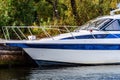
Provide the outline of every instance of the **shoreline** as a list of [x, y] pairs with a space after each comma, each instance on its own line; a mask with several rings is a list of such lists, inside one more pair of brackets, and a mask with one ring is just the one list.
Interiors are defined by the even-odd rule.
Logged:
[[12, 47], [6, 46], [2, 44], [0, 44], [0, 67], [36, 67], [37, 65], [33, 59], [22, 49], [17, 47]]

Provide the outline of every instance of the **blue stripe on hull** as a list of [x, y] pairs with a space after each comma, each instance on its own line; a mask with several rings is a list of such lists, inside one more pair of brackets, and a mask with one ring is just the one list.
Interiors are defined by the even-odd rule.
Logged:
[[64, 49], [77, 50], [120, 50], [120, 44], [29, 44], [15, 43], [9, 43], [6, 45], [13, 46], [24, 48], [40, 48], [53, 49]]
[[60, 40], [65, 40], [77, 38], [75, 39], [92, 39], [96, 38], [97, 39], [101, 39], [106, 38], [104, 39], [111, 38], [120, 38], [120, 34], [95, 34], [91, 35], [92, 34], [88, 35], [85, 35], [81, 36], [83, 35], [71, 37], [63, 38]]

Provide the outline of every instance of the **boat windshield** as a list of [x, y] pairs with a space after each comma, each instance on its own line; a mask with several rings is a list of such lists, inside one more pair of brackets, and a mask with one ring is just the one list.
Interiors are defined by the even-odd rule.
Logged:
[[112, 19], [107, 19], [109, 18], [105, 19], [96, 19], [92, 20], [81, 26], [77, 29], [76, 30], [76, 31], [83, 30], [92, 30], [90, 29], [95, 30], [100, 30], [100, 28], [106, 25], [112, 21]]

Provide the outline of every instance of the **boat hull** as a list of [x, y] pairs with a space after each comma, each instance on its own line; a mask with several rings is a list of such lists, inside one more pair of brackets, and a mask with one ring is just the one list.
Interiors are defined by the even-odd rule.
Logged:
[[73, 50], [57, 49], [48, 49], [38, 48], [40, 49], [32, 48], [24, 48], [25, 51], [36, 61], [38, 65], [49, 65], [62, 63], [77, 64], [107, 64], [120, 63], [120, 50]]
[[11, 41], [7, 42], [7, 45], [11, 46], [20, 47], [24, 49], [31, 57], [33, 59], [40, 65], [43, 63], [46, 65], [51, 64], [52, 66], [53, 62], [58, 63], [82, 64], [105, 64], [120, 63], [120, 39], [118, 38], [116, 39], [85, 39], [75, 40], [77, 39], [69, 40], [40, 40], [42, 41], [37, 40], [36, 42], [36, 40], [30, 41], [32, 40], [26, 41]]

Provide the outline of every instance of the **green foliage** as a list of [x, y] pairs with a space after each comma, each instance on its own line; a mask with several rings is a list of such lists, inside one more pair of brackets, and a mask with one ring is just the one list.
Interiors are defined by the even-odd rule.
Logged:
[[[0, 34], [1, 32], [1, 26], [44, 26], [51, 25], [56, 26], [56, 25], [60, 26], [64, 25], [77, 26], [81, 25], [87, 22], [87, 21], [97, 17], [97, 16], [108, 15], [109, 15], [110, 9], [111, 8], [116, 8], [116, 4], [119, 3], [120, 3], [120, 0], [74, 0], [74, 2], [72, 3], [73, 0], [0, 0]], [[38, 29], [34, 29], [33, 28], [32, 33], [36, 34], [41, 37], [45, 36], [45, 34], [41, 31], [43, 30]], [[54, 35], [58, 34], [58, 32], [54, 30], [46, 30], [50, 35]], [[13, 32], [12, 30], [8, 30], [12, 33], [10, 33], [10, 37], [14, 37]], [[21, 30], [27, 33], [26, 34], [28, 33], [26, 29]]]
[[32, 25], [34, 19], [33, 12], [34, 14], [34, 9], [32, 5], [32, 0], [0, 0], [0, 26], [7, 26], [18, 25], [16, 26], [25, 25]]
[[13, 18], [14, 17], [13, 21], [13, 25], [23, 25], [27, 26], [32, 25], [32, 24], [34, 21], [34, 10], [35, 12], [33, 5], [33, 1], [31, 0], [12, 0], [11, 4], [12, 3], [13, 8], [12, 12], [14, 13], [13, 16], [14, 14]]
[[54, 4], [55, 0], [0, 0], [0, 26], [10, 26], [15, 25], [20, 26], [43, 25], [81, 25], [85, 23], [85, 22], [98, 16], [104, 15], [108, 15], [110, 11], [110, 8], [116, 8], [116, 4], [120, 2], [120, 0], [75, 0], [75, 4], [77, 12], [77, 17], [79, 21], [76, 21], [75, 16], [75, 14], [73, 14], [71, 3], [71, 0], [57, 0], [56, 7], [58, 13], [58, 17], [60, 18], [53, 18], [55, 17]]
[[0, 26], [7, 25], [11, 22], [9, 21], [12, 20], [11, 16], [9, 16], [13, 14], [11, 12], [12, 8], [11, 5], [11, 1], [9, 0], [7, 1], [3, 0], [5, 1], [1, 0], [0, 1]]
[[38, 17], [40, 24], [45, 24], [47, 21], [49, 24], [50, 20], [51, 18], [52, 20], [52, 13], [53, 15], [52, 8], [53, 10], [52, 5], [49, 4], [49, 3], [44, 0], [40, 0], [38, 4], [37, 2], [36, 8], [38, 16]]

